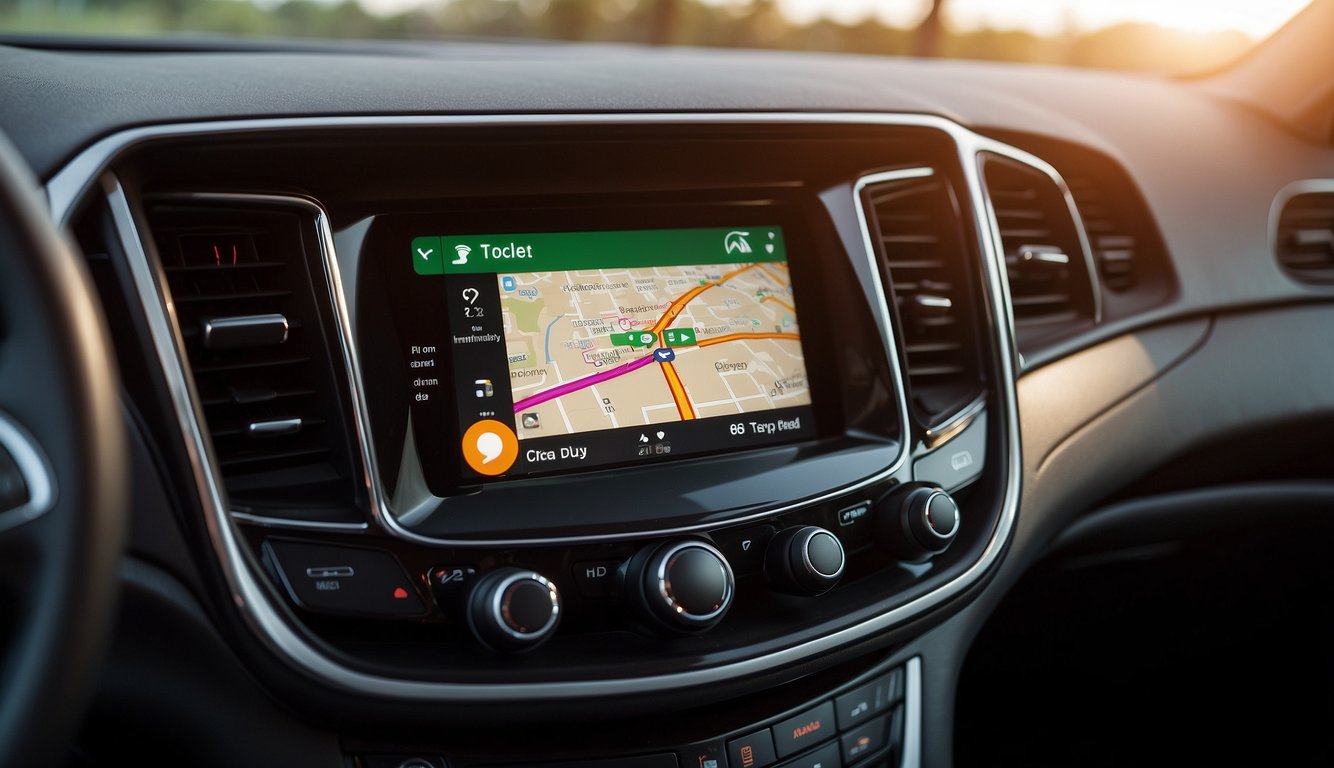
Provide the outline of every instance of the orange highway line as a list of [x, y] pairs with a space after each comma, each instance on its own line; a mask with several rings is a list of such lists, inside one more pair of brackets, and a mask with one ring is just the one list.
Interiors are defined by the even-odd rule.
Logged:
[[770, 301], [779, 305], [795, 313], [795, 307], [771, 295], [761, 300], [761, 302], [766, 301]]
[[758, 263], [753, 263], [747, 266], [724, 275], [715, 281], [695, 287], [675, 300], [649, 331], [656, 334], [661, 333], [680, 313], [684, 306], [704, 291], [758, 266]]
[[785, 287], [788, 285], [788, 279], [775, 274], [768, 266], [761, 268], [767, 275]]
[[800, 340], [799, 334], [781, 333], [741, 333], [739, 334], [733, 334], [701, 340], [696, 345], [702, 347], [710, 346], [715, 344], [733, 341], [751, 339], [783, 339]]
[[682, 420], [691, 420], [696, 417], [679, 376], [671, 362], [659, 362], [664, 374]]

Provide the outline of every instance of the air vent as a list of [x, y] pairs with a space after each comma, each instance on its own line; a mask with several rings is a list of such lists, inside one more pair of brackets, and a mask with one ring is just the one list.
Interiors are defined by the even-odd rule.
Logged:
[[982, 392], [977, 351], [976, 325], [973, 319], [974, 294], [972, 272], [962, 236], [958, 207], [948, 180], [935, 173], [908, 176], [867, 185], [863, 194], [874, 241], [885, 265], [901, 325], [909, 394], [918, 420], [928, 427], [956, 413]]
[[1278, 260], [1289, 273], [1301, 280], [1313, 282], [1334, 282], [1334, 192], [1314, 192], [1298, 194], [1290, 198], [1283, 207], [1277, 227], [1275, 246]]
[[228, 209], [162, 205], [151, 210], [151, 224], [219, 468], [234, 508], [257, 513], [340, 521], [355, 509], [347, 436], [340, 413], [341, 399], [307, 265], [306, 242], [313, 242], [313, 228], [305, 216], [279, 209]]
[[1037, 169], [1001, 157], [987, 156], [984, 165], [985, 183], [996, 217], [1009, 279], [1012, 305], [1020, 349], [1093, 322], [1096, 316], [1096, 300], [1078, 230], [1063, 192], [1053, 179]]
[[1082, 174], [1064, 176], [1080, 214], [1103, 285], [1110, 290], [1118, 292], [1128, 291], [1136, 286], [1137, 276], [1138, 251], [1142, 247], [1136, 234], [1137, 228], [1127, 221], [1123, 211], [1110, 197], [1104, 187], [1091, 176]]

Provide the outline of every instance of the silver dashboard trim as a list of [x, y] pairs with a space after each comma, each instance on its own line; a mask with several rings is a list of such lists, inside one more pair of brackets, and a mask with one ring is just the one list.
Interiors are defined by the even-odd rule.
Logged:
[[9, 454], [24, 481], [28, 497], [24, 503], [12, 509], [0, 511], [0, 532], [18, 527], [42, 516], [53, 508], [56, 498], [56, 483], [49, 463], [35, 438], [18, 422], [6, 412], [0, 411], [0, 444]]
[[922, 754], [923, 698], [922, 663], [921, 657], [913, 657], [906, 662], [905, 685], [904, 733], [902, 751], [901, 768], [920, 768]]
[[[1093, 323], [1102, 323], [1103, 311], [1103, 294], [1101, 286], [1101, 278], [1082, 217], [1072, 193], [1062, 176], [1051, 164], [1028, 152], [1002, 144], [1006, 151], [998, 151], [994, 148], [985, 148], [981, 151], [999, 155], [1031, 167], [1047, 176], [1056, 185], [1064, 200], [1074, 224], [1088, 276], [1093, 307]], [[1004, 266], [1005, 250], [999, 246], [999, 226], [988, 187], [983, 182], [982, 190], [986, 203], [985, 210], [993, 229], [997, 234], [998, 252]], [[980, 152], [977, 161], [979, 168], [985, 161]]]
[[967, 429], [985, 411], [986, 401], [985, 395], [981, 395], [968, 405], [941, 424], [935, 427], [926, 429], [924, 435], [924, 445], [929, 450], [933, 450], [947, 443]]
[[[245, 621], [276, 654], [301, 671], [336, 688], [366, 695], [421, 701], [451, 700], [480, 702], [547, 701], [598, 696], [621, 696], [713, 685], [793, 664], [882, 632], [945, 602], [973, 584], [995, 563], [1013, 531], [1022, 479], [1015, 384], [1014, 330], [998, 236], [980, 177], [977, 154], [986, 150], [1025, 162], [1033, 156], [976, 134], [942, 117], [910, 114], [842, 113], [636, 113], [624, 114], [282, 118], [149, 126], [131, 129], [103, 138], [79, 154], [49, 181], [47, 191], [54, 218], [65, 223], [86, 191], [99, 179], [128, 260], [134, 286], [146, 312], [151, 341], [163, 370], [205, 515], [206, 527], [234, 603]], [[116, 177], [105, 173], [112, 161], [137, 143], [160, 138], [312, 128], [320, 129], [594, 124], [599, 125], [690, 125], [707, 124], [837, 124], [918, 127], [940, 131], [954, 141], [970, 201], [977, 212], [973, 219], [987, 285], [985, 315], [998, 339], [1000, 376], [997, 382], [1000, 422], [1006, 431], [1005, 480], [998, 523], [979, 558], [953, 580], [898, 607], [841, 630], [761, 656], [706, 669], [662, 675], [587, 681], [479, 684], [417, 681], [369, 674], [343, 665], [318, 649], [289, 625], [248, 563], [216, 476], [207, 469], [213, 465], [211, 450], [200, 429], [202, 419], [189, 375], [182, 366], [182, 345], [171, 319], [174, 310], [151, 270], [131, 205]]]

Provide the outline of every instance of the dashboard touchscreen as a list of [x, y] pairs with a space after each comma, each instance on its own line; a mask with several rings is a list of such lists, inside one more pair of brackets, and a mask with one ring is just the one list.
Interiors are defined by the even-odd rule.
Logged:
[[816, 435], [811, 396], [783, 230], [779, 225], [704, 228], [414, 237], [410, 248], [417, 279], [439, 280], [441, 309], [448, 313], [462, 477], [512, 476], [664, 459], [809, 439]]

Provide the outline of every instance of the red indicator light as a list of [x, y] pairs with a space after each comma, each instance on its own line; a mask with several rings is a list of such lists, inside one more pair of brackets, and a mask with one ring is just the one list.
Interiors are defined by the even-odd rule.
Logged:
[[401, 600], [408, 598], [408, 594], [407, 590], [402, 587], [396, 587], [393, 593], [393, 598]]

